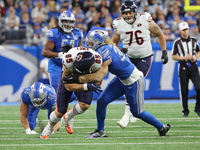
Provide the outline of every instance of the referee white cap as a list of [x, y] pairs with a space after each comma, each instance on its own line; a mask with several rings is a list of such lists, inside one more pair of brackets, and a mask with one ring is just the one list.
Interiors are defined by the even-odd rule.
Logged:
[[187, 22], [183, 22], [179, 24], [179, 30], [189, 29], [188, 23]]

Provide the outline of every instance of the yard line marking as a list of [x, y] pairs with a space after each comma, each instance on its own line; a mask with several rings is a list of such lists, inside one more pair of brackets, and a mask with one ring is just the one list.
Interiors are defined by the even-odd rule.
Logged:
[[[146, 137], [108, 137], [106, 138], [113, 139], [150, 139], [159, 138], [157, 139], [164, 138], [171, 138], [169, 139], [176, 138], [181, 138], [179, 139], [184, 138], [200, 138], [200, 136], [168, 136], [162, 137], [158, 136], [148, 137], [144, 136]], [[75, 140], [82, 139], [88, 139], [84, 137], [80, 138], [82, 137], [78, 138], [73, 138], [75, 137], [71, 138], [67, 138], [69, 137], [63, 138], [51, 138], [51, 137], [47, 140], [60, 140], [67, 139], [65, 140], [70, 139], [77, 139]], [[10, 141], [15, 140], [25, 140], [28, 138], [2, 138], [0, 139], [8, 141], [12, 140]], [[40, 138], [29, 138], [29, 140], [37, 140]], [[102, 139], [106, 139], [104, 138], [94, 138], [99, 140]]]
[[[10, 145], [6, 144], [1, 144], [0, 146], [2, 147], [6, 147], [4, 146], [8, 147], [21, 146], [19, 147], [24, 146], [61, 146], [59, 145], [66, 146], [70, 146], [77, 145], [75, 146], [79, 145], [81, 146], [81, 145], [85, 146], [84, 145], [88, 146], [86, 145], [114, 145], [112, 144], [117, 145], [158, 145], [165, 144], [163, 145], [171, 144], [169, 145], [184, 144], [199, 144], [200, 142], [159, 142], [157, 143], [82, 143], [66, 144], [8, 144]], [[99, 137], [98, 139], [100, 139]], [[90, 138], [89, 140], [91, 140]]]
[[[181, 117], [183, 118], [156, 118], [159, 120], [173, 120], [177, 121], [178, 120], [183, 120], [181, 121], [185, 120], [183, 121], [190, 120], [200, 121], [200, 118], [199, 117], [195, 118], [185, 118]], [[0, 120], [0, 123], [9, 122], [20, 122], [20, 120]], [[88, 121], [88, 119], [74, 119], [74, 122], [77, 122]], [[120, 119], [105, 119], [108, 121], [117, 121]], [[90, 121], [94, 121], [95, 122], [96, 121], [95, 117], [94, 119], [90, 119]], [[39, 121], [44, 121], [45, 122], [50, 120], [41, 120]], [[140, 120], [139, 118], [138, 120]]]

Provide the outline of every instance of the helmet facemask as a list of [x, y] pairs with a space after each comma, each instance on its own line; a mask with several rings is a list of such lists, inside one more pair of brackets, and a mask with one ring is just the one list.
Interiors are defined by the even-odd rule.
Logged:
[[74, 27], [75, 23], [75, 18], [74, 14], [73, 14], [69, 11], [65, 11], [61, 13], [58, 20], [59, 20], [58, 23], [59, 27], [63, 29], [63, 31], [67, 33], [71, 33]]
[[99, 47], [107, 42], [108, 37], [108, 33], [105, 29], [104, 31], [104, 28], [96, 27], [97, 28], [93, 28], [92, 31], [91, 29], [86, 38], [86, 46], [90, 48], [91, 48], [96, 51]]

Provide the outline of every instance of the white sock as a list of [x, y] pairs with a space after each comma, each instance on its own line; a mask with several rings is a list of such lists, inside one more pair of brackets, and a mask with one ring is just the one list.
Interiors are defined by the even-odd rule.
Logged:
[[128, 117], [129, 117], [131, 113], [130, 111], [130, 107], [128, 103], [126, 103], [125, 106], [125, 114], [124, 115]]
[[55, 113], [55, 111], [53, 111], [50, 115], [49, 121], [48, 124], [50, 128], [53, 128], [55, 124], [59, 121], [60, 121], [60, 118], [57, 117]]
[[79, 103], [78, 103], [74, 105], [73, 109], [70, 110], [67, 114], [68, 118], [70, 119], [77, 115], [79, 115], [85, 112], [86, 111], [83, 111], [80, 107]]

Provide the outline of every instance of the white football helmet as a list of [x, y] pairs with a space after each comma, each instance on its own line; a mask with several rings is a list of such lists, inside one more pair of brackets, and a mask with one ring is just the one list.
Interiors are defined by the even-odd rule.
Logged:
[[75, 23], [75, 18], [74, 14], [69, 11], [65, 11], [63, 12], [59, 15], [58, 22], [59, 27], [63, 29], [63, 31], [67, 33], [71, 33], [74, 27]]
[[43, 107], [46, 103], [47, 101], [46, 96], [47, 98], [47, 90], [44, 84], [40, 82], [38, 82], [34, 83], [31, 87], [31, 90], [29, 95], [32, 103], [34, 107], [39, 108]]
[[108, 36], [108, 31], [105, 29], [101, 27], [95, 27], [91, 29], [88, 33], [86, 37], [86, 46], [90, 48], [91, 48], [96, 51], [99, 47], [107, 42]]

